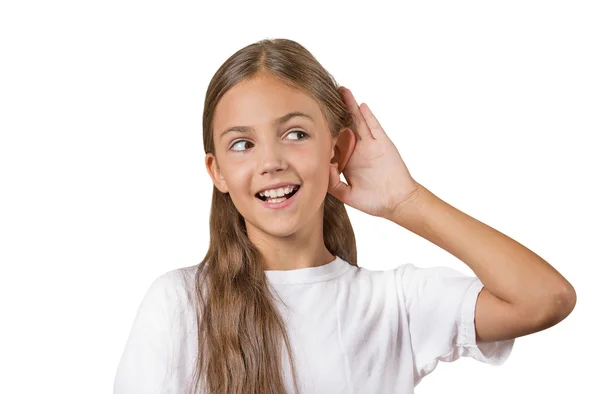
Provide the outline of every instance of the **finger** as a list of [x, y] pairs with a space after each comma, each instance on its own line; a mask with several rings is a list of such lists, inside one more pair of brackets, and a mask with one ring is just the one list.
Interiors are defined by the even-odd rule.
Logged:
[[344, 102], [354, 116], [356, 123], [356, 132], [358, 135], [359, 139], [373, 138], [368, 126], [351, 91], [345, 87], [341, 86], [339, 90], [342, 98]]
[[328, 193], [332, 195], [339, 200], [348, 205], [348, 195], [350, 191], [350, 186], [340, 180], [340, 174], [338, 170], [337, 171], [337, 166], [331, 165], [329, 175], [329, 182]]
[[371, 110], [366, 103], [362, 103], [359, 108], [373, 136], [376, 140], [382, 138], [386, 138], [388, 137], [384, 130], [375, 116]]

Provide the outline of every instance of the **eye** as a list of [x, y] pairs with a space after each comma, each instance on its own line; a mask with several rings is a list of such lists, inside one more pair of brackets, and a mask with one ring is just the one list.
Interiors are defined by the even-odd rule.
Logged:
[[[291, 140], [298, 140], [307, 139], [309, 135], [305, 132], [301, 130], [293, 130], [288, 133], [288, 136], [295, 133], [297, 134], [301, 134], [304, 136], [301, 138], [297, 138]], [[237, 152], [243, 152], [247, 149], [233, 149], [233, 147], [239, 144], [244, 142], [252, 144], [252, 143], [246, 140], [239, 140], [235, 142], [231, 146], [230, 150]]]
[[[231, 147], [232, 148], [240, 143], [246, 142], [252, 144], [249, 141], [245, 140], [239, 140], [235, 142]], [[233, 149], [229, 149], [235, 151], [239, 152], [244, 150]]]
[[[303, 134], [305, 136], [302, 138], [298, 138], [301, 139], [306, 139], [308, 135], [308, 134], [301, 130], [294, 130], [292, 131], [287, 135], [295, 133]], [[297, 138], [296, 140], [298, 140]]]

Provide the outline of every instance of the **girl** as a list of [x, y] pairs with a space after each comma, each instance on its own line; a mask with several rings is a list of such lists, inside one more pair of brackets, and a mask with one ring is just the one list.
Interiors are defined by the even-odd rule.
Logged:
[[[576, 297], [572, 285], [543, 259], [512, 239], [445, 203], [412, 178], [397, 150], [367, 105], [358, 105], [349, 89], [341, 88], [309, 52], [295, 41], [277, 39], [260, 41], [236, 52], [218, 69], [206, 92], [203, 122], [205, 165], [214, 185], [210, 218], [210, 246], [200, 264], [164, 273], [151, 285], [140, 307], [119, 365], [114, 386], [114, 393], [412, 393], [414, 387], [442, 361], [450, 362], [464, 356], [494, 365], [501, 365], [511, 353], [515, 338], [545, 329], [564, 319], [574, 308]], [[407, 263], [389, 271], [373, 271], [358, 267], [354, 234], [344, 204], [404, 227], [448, 251], [469, 266], [477, 276], [471, 278], [447, 267], [419, 268]], [[342, 172], [348, 184], [339, 180]]]

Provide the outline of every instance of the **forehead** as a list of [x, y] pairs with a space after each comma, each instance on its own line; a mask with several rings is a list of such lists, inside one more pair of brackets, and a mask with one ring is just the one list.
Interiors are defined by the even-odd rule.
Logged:
[[217, 105], [215, 112], [213, 124], [216, 133], [233, 126], [244, 126], [257, 127], [270, 125], [274, 119], [290, 112], [304, 112], [320, 123], [322, 117], [318, 103], [312, 97], [301, 91], [295, 90], [271, 77], [258, 77], [251, 80], [241, 82], [225, 93]]

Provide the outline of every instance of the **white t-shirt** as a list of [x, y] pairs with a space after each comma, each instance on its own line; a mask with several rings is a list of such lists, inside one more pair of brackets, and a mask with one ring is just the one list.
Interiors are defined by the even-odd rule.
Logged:
[[[474, 314], [477, 297], [483, 286], [478, 277], [470, 277], [448, 267], [419, 268], [409, 263], [387, 271], [375, 271], [353, 266], [337, 256], [335, 260], [322, 266], [284, 271], [265, 271], [267, 278], [289, 308], [283, 307], [276, 298], [276, 303], [286, 322], [296, 365], [301, 393], [414, 393], [413, 388], [442, 361], [450, 362], [464, 356], [493, 365], [501, 365], [510, 355], [515, 339], [476, 345]], [[140, 306], [118, 367], [114, 385], [114, 394], [187, 393], [197, 354], [197, 326], [192, 302], [195, 266], [169, 271], [156, 279], [147, 292]], [[293, 392], [291, 370], [284, 345], [282, 364], [289, 394]]]

